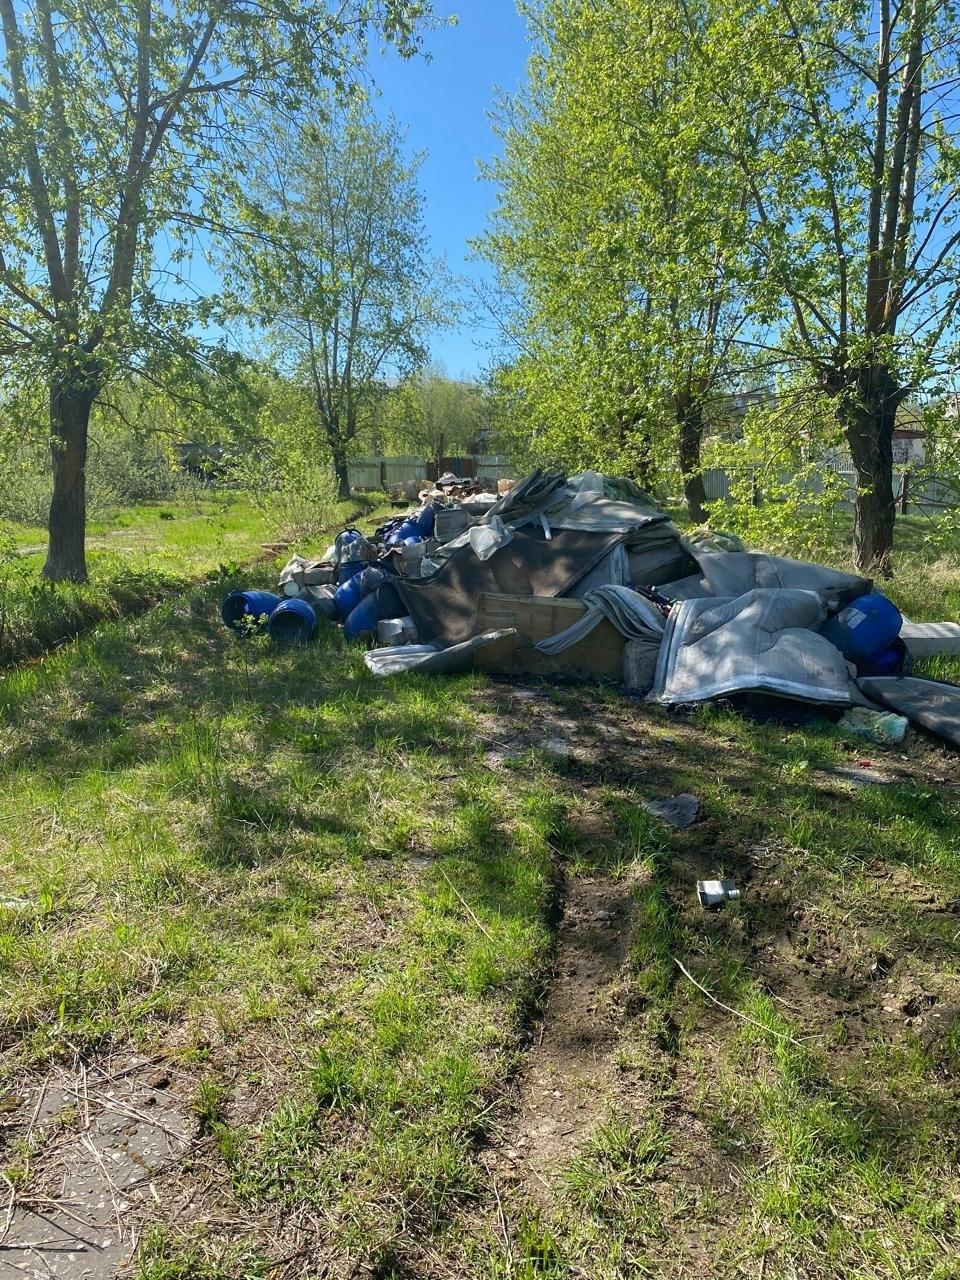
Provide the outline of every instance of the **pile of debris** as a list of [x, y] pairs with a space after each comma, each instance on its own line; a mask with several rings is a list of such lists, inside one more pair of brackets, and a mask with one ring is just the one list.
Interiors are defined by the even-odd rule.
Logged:
[[348, 637], [373, 643], [364, 659], [374, 674], [468, 670], [615, 681], [659, 704], [678, 705], [749, 693], [802, 701], [836, 709], [891, 707], [960, 746], [960, 687], [909, 677], [913, 658], [940, 652], [960, 652], [960, 624], [909, 624], [869, 579], [823, 566], [746, 550], [730, 535], [699, 534], [686, 540], [632, 481], [588, 471], [573, 477], [537, 470], [504, 493], [482, 492], [450, 475], [423, 493], [420, 509], [388, 521], [369, 538], [353, 528], [343, 530], [319, 562], [293, 556], [280, 575], [280, 593], [234, 592], [223, 604], [224, 621], [243, 630], [265, 627], [277, 643], [306, 642], [324, 620], [339, 623]]

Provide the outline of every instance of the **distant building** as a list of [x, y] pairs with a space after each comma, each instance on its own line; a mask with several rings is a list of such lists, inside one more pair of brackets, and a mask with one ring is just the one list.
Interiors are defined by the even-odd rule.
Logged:
[[916, 466], [923, 465], [926, 460], [927, 433], [924, 427], [917, 426], [896, 427], [893, 433], [893, 459], [894, 465], [907, 466]]

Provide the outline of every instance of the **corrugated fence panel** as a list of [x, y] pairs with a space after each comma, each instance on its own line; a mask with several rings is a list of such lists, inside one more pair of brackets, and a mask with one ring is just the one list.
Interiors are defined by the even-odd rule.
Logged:
[[426, 482], [427, 468], [427, 459], [420, 457], [410, 456], [383, 458], [384, 483], [388, 489], [394, 485], [410, 480], [414, 480]]
[[928, 480], [921, 484], [915, 481], [911, 482], [908, 491], [908, 508], [913, 514], [935, 514], [942, 509], [957, 507], [960, 487], [960, 481], [945, 478]]
[[367, 490], [377, 489], [380, 485], [380, 470], [379, 463], [375, 461], [365, 460], [350, 462], [348, 466], [349, 481], [352, 488]]
[[726, 471], [720, 468], [709, 468], [704, 470], [703, 477], [706, 496], [707, 501], [729, 501], [731, 496], [730, 491], [730, 479]]
[[[360, 458], [349, 464], [350, 486], [361, 489], [389, 488], [409, 480], [426, 481], [428, 460], [422, 457]], [[921, 480], [908, 476], [908, 510], [910, 514], [932, 514], [957, 506], [960, 499], [960, 479], [947, 477]], [[733, 486], [749, 476], [753, 469], [747, 467], [744, 472], [732, 472], [722, 468], [706, 468], [703, 473], [707, 501], [731, 501]], [[477, 477], [493, 482], [503, 478], [522, 479], [522, 472], [503, 455], [481, 455], [476, 458]], [[841, 510], [852, 511], [856, 490], [855, 474], [850, 465], [837, 465], [845, 460], [839, 457], [832, 466], [828, 463], [824, 470], [833, 470], [844, 483], [844, 493], [835, 504]], [[894, 472], [893, 498], [899, 504], [902, 498], [903, 471]], [[823, 480], [816, 475], [810, 482], [811, 495], [822, 492]], [[757, 500], [763, 501], [762, 480]]]
[[[410, 455], [385, 458], [369, 458], [354, 460], [349, 465], [350, 486], [361, 489], [372, 489], [384, 486], [388, 489], [395, 485], [411, 480], [426, 482], [429, 459]], [[521, 473], [504, 455], [481, 455], [476, 458], [476, 474], [482, 478], [494, 481], [504, 478], [518, 478]]]
[[[946, 477], [923, 480], [915, 479], [907, 472], [908, 493], [907, 508], [909, 514], [933, 514], [960, 504], [960, 479]], [[703, 471], [707, 501], [730, 501], [732, 488], [737, 481], [738, 476], [721, 468], [710, 468]], [[856, 492], [856, 475], [851, 466], [834, 466], [825, 469], [832, 470], [843, 483], [843, 489], [835, 504], [839, 510], [853, 511]], [[893, 499], [898, 504], [902, 503], [904, 472], [896, 471], [893, 477]], [[810, 479], [809, 490], [812, 495], [822, 493], [824, 486], [823, 478], [815, 476]], [[761, 480], [758, 498], [761, 504], [764, 498]], [[780, 476], [780, 482], [786, 481], [789, 476]]]
[[479, 455], [476, 460], [476, 473], [478, 477], [493, 480], [516, 478], [522, 478], [522, 474], [506, 457], [497, 455]]

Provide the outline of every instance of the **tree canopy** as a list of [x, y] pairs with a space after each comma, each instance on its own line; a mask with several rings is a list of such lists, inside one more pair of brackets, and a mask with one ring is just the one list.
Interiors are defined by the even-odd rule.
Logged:
[[830, 403], [857, 470], [854, 554], [864, 568], [888, 572], [894, 519], [891, 440], [897, 409], [909, 394], [930, 392], [955, 360], [960, 241], [957, 201], [958, 13], [948, 0], [773, 0], [590, 0], [544, 0], [528, 9], [535, 42], [526, 88], [500, 111], [505, 158], [491, 167], [501, 198], [484, 245], [513, 292], [512, 354], [500, 382], [533, 421], [541, 453], [561, 455], [577, 447], [578, 423], [629, 455], [664, 454], [667, 440], [688, 476], [700, 467], [696, 450], [683, 448], [701, 431], [712, 399], [756, 371]]
[[238, 213], [254, 235], [235, 245], [235, 266], [247, 313], [269, 329], [278, 366], [308, 389], [318, 421], [317, 446], [329, 450], [341, 495], [349, 496], [348, 453], [383, 392], [385, 378], [402, 379], [427, 362], [426, 336], [449, 315], [442, 266], [428, 257], [417, 173], [422, 157], [406, 158], [403, 133], [393, 121], [379, 122], [365, 102], [358, 100], [342, 110], [328, 102], [324, 120], [293, 127], [263, 142], [259, 159]]
[[89, 408], [117, 371], [161, 363], [171, 351], [187, 352], [195, 319], [203, 319], [206, 302], [191, 295], [184, 270], [199, 233], [224, 229], [223, 194], [244, 177], [248, 113], [253, 102], [289, 114], [313, 96], [319, 83], [346, 87], [360, 71], [371, 34], [391, 42], [405, 55], [414, 52], [432, 13], [426, 0], [307, 0], [295, 6], [268, 6], [257, 0], [176, 0], [161, 4], [151, 0], [0, 0], [0, 110], [4, 119], [0, 145], [0, 348], [7, 383], [41, 379], [49, 390], [49, 418], [54, 482], [46, 576], [83, 579], [84, 475]]

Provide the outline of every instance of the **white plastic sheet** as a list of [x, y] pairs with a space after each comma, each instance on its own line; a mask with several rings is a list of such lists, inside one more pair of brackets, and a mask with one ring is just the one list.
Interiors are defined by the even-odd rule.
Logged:
[[493, 516], [487, 524], [474, 526], [468, 532], [467, 537], [474, 552], [480, 560], [485, 561], [489, 559], [498, 551], [512, 540], [513, 536], [511, 531], [498, 516]]

